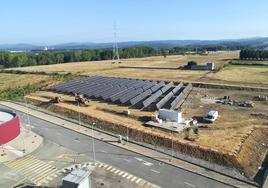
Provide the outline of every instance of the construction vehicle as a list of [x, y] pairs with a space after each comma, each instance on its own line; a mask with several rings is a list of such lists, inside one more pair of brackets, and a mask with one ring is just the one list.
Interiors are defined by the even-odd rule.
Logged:
[[85, 98], [82, 94], [76, 93], [74, 94], [75, 98], [75, 102], [79, 105], [81, 104], [84, 105], [89, 105], [90, 101], [89, 99]]
[[61, 96], [57, 96], [55, 97], [49, 101], [51, 102], [49, 103], [58, 103], [63, 102], [63, 98]]
[[221, 103], [227, 105], [233, 105], [233, 100], [229, 97], [231, 96], [224, 96], [222, 100], [220, 100]]

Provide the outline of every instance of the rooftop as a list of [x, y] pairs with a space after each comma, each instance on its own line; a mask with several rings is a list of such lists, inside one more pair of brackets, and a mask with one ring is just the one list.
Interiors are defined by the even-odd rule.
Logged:
[[9, 121], [14, 118], [14, 114], [13, 113], [8, 111], [9, 110], [0, 109], [0, 125], [4, 123]]

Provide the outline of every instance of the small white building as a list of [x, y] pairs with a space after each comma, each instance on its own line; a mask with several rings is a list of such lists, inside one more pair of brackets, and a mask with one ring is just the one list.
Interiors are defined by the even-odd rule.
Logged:
[[183, 121], [182, 116], [182, 112], [172, 110], [164, 109], [160, 109], [159, 112], [159, 119], [166, 121], [169, 121], [179, 123]]
[[73, 171], [63, 178], [62, 188], [90, 188], [91, 186], [91, 181], [90, 176], [91, 172], [89, 171], [79, 170], [75, 170]]

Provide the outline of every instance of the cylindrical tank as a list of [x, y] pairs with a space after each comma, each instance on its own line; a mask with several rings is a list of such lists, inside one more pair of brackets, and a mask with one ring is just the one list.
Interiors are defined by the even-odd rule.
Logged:
[[0, 145], [6, 144], [7, 143], [16, 138], [20, 133], [20, 125], [19, 118], [16, 113], [10, 110], [6, 109], [1, 109], [0, 107]]

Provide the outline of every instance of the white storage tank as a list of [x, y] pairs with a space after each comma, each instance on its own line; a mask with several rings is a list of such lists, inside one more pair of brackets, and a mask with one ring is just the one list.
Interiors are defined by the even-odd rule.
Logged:
[[182, 112], [172, 110], [164, 109], [160, 109], [159, 112], [159, 118], [166, 121], [167, 120], [168, 120], [172, 122], [178, 122], [176, 123], [182, 122]]

